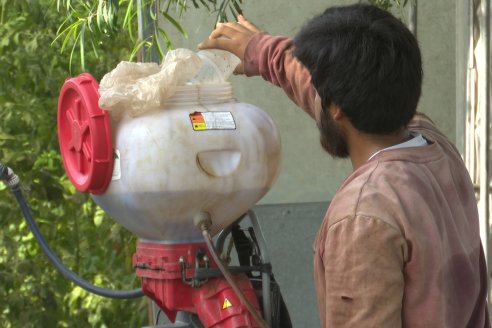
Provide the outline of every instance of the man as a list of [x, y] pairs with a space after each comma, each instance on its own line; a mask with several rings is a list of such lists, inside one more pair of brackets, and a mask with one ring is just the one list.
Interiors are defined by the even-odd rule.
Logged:
[[322, 327], [489, 327], [486, 298], [487, 293], [485, 261], [479, 235], [478, 216], [473, 187], [466, 169], [458, 152], [448, 139], [438, 131], [430, 120], [415, 112], [421, 92], [422, 75], [420, 49], [414, 37], [400, 21], [387, 12], [367, 4], [330, 8], [303, 27], [294, 40], [266, 34], [241, 16], [236, 23], [218, 24], [208, 39], [199, 45], [200, 49], [217, 48], [231, 51], [243, 61], [236, 71], [250, 76], [257, 75], [282, 88], [289, 97], [315, 119], [320, 131], [322, 147], [331, 155], [350, 159], [354, 171], [343, 183], [332, 200], [315, 242], [314, 271]]

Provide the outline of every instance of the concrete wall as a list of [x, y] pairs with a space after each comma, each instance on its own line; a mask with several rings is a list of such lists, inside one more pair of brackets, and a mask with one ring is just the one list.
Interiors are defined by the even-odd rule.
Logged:
[[279, 285], [290, 315], [293, 328], [312, 328], [320, 326], [319, 313], [313, 279], [313, 242], [327, 207], [329, 203], [323, 202], [316, 203], [306, 203], [263, 205], [256, 206], [254, 210], [258, 217], [268, 247], [268, 251], [272, 264], [272, 270]]
[[432, 0], [422, 1], [418, 1], [418, 27], [417, 36], [420, 44], [423, 57], [424, 81], [422, 98], [420, 103], [419, 110], [424, 112], [430, 116], [436, 124], [451, 140], [455, 141], [458, 136], [456, 136], [456, 97], [455, 86], [456, 72], [455, 25], [456, 13], [455, 15], [456, 5], [454, 1], [444, 0]]

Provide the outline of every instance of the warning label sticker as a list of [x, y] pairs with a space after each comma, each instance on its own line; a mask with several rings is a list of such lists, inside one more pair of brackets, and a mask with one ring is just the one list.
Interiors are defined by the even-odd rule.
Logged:
[[224, 310], [233, 306], [231, 302], [226, 298], [225, 297], [222, 308]]
[[189, 115], [192, 124], [193, 130], [197, 131], [212, 130], [236, 130], [236, 125], [233, 116], [231, 112], [194, 112]]

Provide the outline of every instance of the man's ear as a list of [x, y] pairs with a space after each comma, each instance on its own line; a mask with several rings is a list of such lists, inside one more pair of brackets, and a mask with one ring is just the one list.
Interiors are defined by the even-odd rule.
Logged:
[[345, 118], [345, 114], [343, 112], [340, 107], [333, 103], [332, 103], [329, 108], [330, 115], [331, 115], [334, 121], [339, 121]]

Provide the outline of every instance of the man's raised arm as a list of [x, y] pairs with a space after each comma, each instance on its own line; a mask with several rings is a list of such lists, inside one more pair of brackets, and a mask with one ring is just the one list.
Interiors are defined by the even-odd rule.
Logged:
[[208, 39], [199, 44], [199, 49], [221, 49], [233, 53], [241, 59], [241, 64], [235, 69], [235, 74], [244, 74], [248, 76], [260, 75], [266, 80], [277, 86], [281, 87], [290, 99], [314, 118], [314, 101], [316, 92], [311, 83], [311, 78], [308, 71], [292, 54], [293, 41], [285, 37], [267, 35], [243, 17], [239, 15], [237, 23], [219, 23]]

